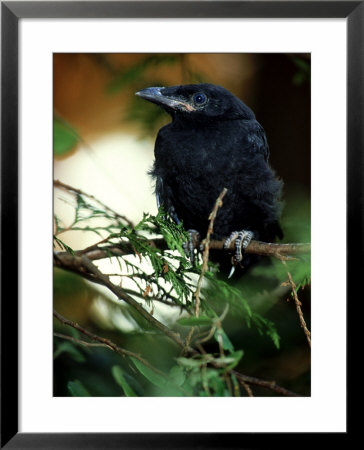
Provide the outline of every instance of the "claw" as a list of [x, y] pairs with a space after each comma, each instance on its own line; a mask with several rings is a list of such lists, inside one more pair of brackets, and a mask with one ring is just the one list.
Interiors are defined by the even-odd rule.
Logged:
[[238, 263], [242, 261], [243, 257], [243, 252], [250, 242], [252, 239], [253, 235], [254, 234], [250, 231], [243, 230], [239, 232], [237, 238], [235, 242], [235, 258], [237, 262]]
[[235, 267], [237, 267], [233, 264], [231, 268], [230, 272], [228, 276], [228, 279], [230, 279], [233, 275], [235, 271]]
[[200, 240], [200, 233], [196, 230], [191, 229], [187, 231], [189, 235], [189, 239], [188, 242], [183, 243], [183, 248], [186, 254], [189, 258], [192, 264], [193, 264], [195, 255], [194, 254], [194, 250], [197, 246], [197, 245]]
[[236, 265], [240, 263], [243, 259], [243, 252], [249, 244], [253, 237], [253, 233], [251, 231], [244, 230], [240, 231], [235, 231], [231, 233], [229, 237], [225, 240], [224, 247], [226, 249], [228, 249], [232, 240], [236, 238], [235, 245], [235, 253], [232, 259], [232, 268], [228, 277], [228, 278], [232, 278], [231, 277], [235, 271]]

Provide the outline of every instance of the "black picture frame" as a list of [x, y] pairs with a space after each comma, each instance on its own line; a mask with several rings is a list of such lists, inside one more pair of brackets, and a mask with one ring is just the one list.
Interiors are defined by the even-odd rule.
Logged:
[[[231, 433], [107, 433], [18, 433], [18, 328], [16, 319], [18, 315], [18, 218], [18, 150], [18, 19], [28, 18], [233, 18], [346, 18], [347, 22], [347, 205], [347, 299], [353, 298], [357, 283], [363, 273], [363, 198], [364, 97], [364, 1], [158, 1], [142, 1], [108, 2], [97, 1], [49, 2], [45, 1], [1, 2], [1, 86], [2, 90], [1, 109], [1, 285], [1, 448], [18, 449], [83, 449], [202, 448], [259, 448], [265, 443], [270, 445], [279, 440], [283, 446], [281, 434]], [[284, 443], [295, 445], [297, 441], [297, 434], [285, 434]], [[350, 436], [348, 432], [335, 435], [336, 444]], [[301, 445], [310, 439], [309, 433], [300, 437]], [[317, 433], [314, 441], [318, 443], [319, 437]]]

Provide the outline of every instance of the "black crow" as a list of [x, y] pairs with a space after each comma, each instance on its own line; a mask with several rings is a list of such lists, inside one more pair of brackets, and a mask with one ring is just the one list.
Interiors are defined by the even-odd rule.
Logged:
[[[283, 184], [276, 177], [268, 162], [269, 151], [265, 131], [257, 121], [252, 110], [225, 88], [210, 84], [193, 84], [168, 87], [149, 87], [135, 94], [158, 105], [171, 115], [173, 121], [160, 129], [155, 144], [155, 161], [151, 173], [155, 180], [158, 207], [162, 206], [178, 224], [181, 220], [191, 235], [198, 232], [203, 237], [207, 234], [208, 219], [217, 198], [225, 186], [228, 190], [215, 220], [213, 239], [227, 239], [226, 246], [236, 237], [236, 248], [232, 263], [243, 271], [258, 259], [252, 255], [245, 255], [242, 261], [242, 251], [249, 243], [252, 238], [268, 242], [272, 242], [277, 236], [282, 239], [282, 231], [278, 222], [280, 211], [280, 197]], [[223, 271], [231, 267], [231, 258], [224, 252], [210, 251], [211, 260], [219, 261]]]

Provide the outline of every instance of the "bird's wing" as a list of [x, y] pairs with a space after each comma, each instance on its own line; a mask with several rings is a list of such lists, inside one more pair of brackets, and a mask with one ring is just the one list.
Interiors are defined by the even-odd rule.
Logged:
[[265, 132], [261, 125], [256, 121], [254, 121], [252, 126], [248, 133], [248, 139], [250, 143], [253, 147], [255, 153], [259, 153], [263, 155], [265, 160], [267, 161], [269, 157], [269, 148]]
[[155, 191], [158, 210], [161, 207], [163, 207], [165, 211], [169, 213], [173, 220], [178, 224], [181, 222], [176, 212], [174, 205], [173, 206], [171, 191], [168, 185], [166, 184], [161, 176], [156, 176], [156, 184]]

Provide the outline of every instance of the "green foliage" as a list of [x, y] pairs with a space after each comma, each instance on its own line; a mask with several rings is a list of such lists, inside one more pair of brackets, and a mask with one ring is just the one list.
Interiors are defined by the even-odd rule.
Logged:
[[[66, 200], [74, 206], [74, 215], [71, 224], [64, 225], [57, 218], [55, 242], [69, 253], [74, 254], [58, 237], [58, 233], [65, 233], [69, 230], [96, 234], [101, 239], [97, 244], [98, 249], [104, 249], [110, 259], [118, 261], [120, 269], [120, 279], [126, 277], [134, 283], [134, 289], [126, 292], [146, 305], [160, 302], [179, 306], [183, 316], [176, 320], [173, 326], [178, 329], [182, 339], [191, 336], [190, 346], [208, 345], [208, 351], [200, 354], [181, 354], [174, 349], [168, 357], [159, 355], [164, 344], [158, 343], [150, 333], [155, 332], [149, 323], [137, 320], [138, 314], [128, 305], [114, 305], [123, 315], [138, 324], [139, 328], [135, 333], [143, 333], [143, 344], [137, 349], [147, 364], [132, 356], [124, 359], [125, 366], [113, 360], [108, 370], [115, 382], [119, 395], [132, 396], [230, 396], [241, 395], [234, 371], [244, 366], [251, 343], [247, 341], [236, 341], [230, 327], [232, 321], [238, 326], [239, 334], [247, 332], [262, 336], [272, 347], [279, 349], [282, 341], [276, 325], [267, 315], [267, 308], [262, 308], [262, 304], [272, 304], [273, 292], [278, 291], [288, 295], [290, 287], [287, 283], [287, 269], [291, 274], [299, 290], [310, 281], [310, 266], [308, 257], [290, 261], [285, 265], [277, 260], [254, 267], [239, 286], [234, 286], [216, 277], [217, 268], [212, 264], [204, 276], [205, 280], [200, 295], [200, 314], [198, 318], [194, 314], [196, 282], [201, 273], [201, 265], [197, 262], [193, 267], [184, 254], [183, 244], [188, 236], [182, 224], [178, 225], [162, 210], [155, 216], [146, 213], [140, 222], [134, 225], [99, 201], [78, 191], [69, 191], [74, 200]], [[55, 358], [66, 357], [78, 364], [84, 364], [96, 350], [87, 348], [87, 352], [70, 342], [64, 342], [57, 340]], [[306, 213], [302, 203], [296, 214], [297, 219], [286, 218], [288, 233], [303, 238], [309, 236], [309, 227], [301, 219]], [[88, 392], [77, 378], [66, 385], [70, 394], [81, 396]], [[111, 352], [104, 348], [98, 352]], [[301, 224], [295, 227], [295, 220]], [[158, 245], [152, 243], [157, 239]]]
[[177, 323], [183, 326], [205, 326], [212, 325], [213, 323], [213, 319], [207, 316], [202, 316], [196, 317], [192, 317], [179, 319]]
[[[162, 75], [159, 75], [159, 69], [170, 70], [170, 68], [174, 68], [181, 73], [181, 84], [208, 82], [208, 78], [205, 74], [191, 68], [187, 60], [188, 55], [182, 53], [176, 54], [166, 54], [165, 53], [148, 55], [131, 65], [116, 71], [113, 75], [113, 77], [106, 87], [106, 91], [108, 95], [115, 95], [127, 89], [135, 93], [139, 90], [152, 86], [166, 86], [171, 83]], [[153, 104], [146, 102], [142, 102], [140, 98], [136, 97], [132, 97], [127, 109], [126, 115], [123, 119], [127, 121], [143, 125], [140, 129], [141, 137], [145, 137], [155, 133], [157, 129], [169, 120], [167, 114], [160, 108], [156, 108]]]
[[89, 232], [95, 234], [100, 237], [107, 236], [110, 240], [114, 237], [119, 237], [121, 231], [128, 227], [129, 223], [124, 217], [119, 215], [104, 205], [104, 204], [90, 196], [75, 191], [72, 198], [63, 199], [66, 203], [70, 203], [74, 210], [74, 216], [71, 224], [64, 226], [58, 217], [55, 214], [55, 222], [56, 226], [55, 239], [58, 244], [68, 252], [71, 247], [66, 247], [63, 241], [59, 239], [58, 235], [67, 231], [74, 231]]
[[[287, 198], [282, 221], [282, 226], [285, 235], [284, 238], [285, 242], [310, 242], [311, 238], [310, 232], [311, 228], [310, 223], [310, 203], [308, 198], [299, 190], [292, 190], [291, 193]], [[289, 271], [296, 285], [297, 291], [310, 284], [311, 278], [311, 255], [308, 254], [287, 262], [284, 266], [281, 261], [274, 259], [271, 260], [269, 266], [258, 265], [252, 270], [252, 275], [258, 278], [260, 283], [262, 279], [277, 280], [277, 283], [287, 284], [288, 280], [287, 270]]]
[[53, 126], [53, 147], [54, 155], [60, 157], [66, 156], [70, 152], [72, 151], [81, 140], [78, 134], [71, 125], [66, 122], [58, 117], [54, 117]]
[[[90, 289], [90, 285], [86, 284], [84, 279], [70, 272], [68, 272], [55, 268], [54, 270], [53, 285], [53, 289], [54, 295], [62, 295], [63, 299], [66, 296], [73, 297], [73, 298], [85, 292], [85, 290]], [[69, 331], [74, 333], [73, 337], [78, 338], [79, 336], [78, 331], [70, 327]]]
[[169, 376], [172, 381], [178, 386], [182, 386], [184, 383], [186, 379], [186, 375], [185, 371], [182, 366], [175, 365], [170, 369]]
[[293, 61], [296, 67], [296, 72], [294, 75], [293, 80], [293, 84], [297, 86], [300, 86], [305, 83], [309, 83], [311, 78], [311, 69], [310, 60], [303, 57], [297, 56], [293, 57]]
[[63, 353], [67, 354], [67, 356], [71, 358], [75, 361], [79, 363], [83, 363], [86, 359], [83, 353], [78, 349], [70, 342], [66, 341], [61, 341], [57, 346], [55, 350], [53, 356], [55, 360], [58, 357]]
[[167, 378], [157, 373], [150, 368], [145, 365], [137, 359], [132, 357], [130, 357], [138, 371], [147, 378], [150, 382], [158, 387], [164, 388], [165, 387], [167, 383]]
[[[144, 124], [140, 128], [140, 132], [139, 138], [144, 138], [155, 134], [156, 131], [170, 120], [166, 112], [162, 108], [158, 108], [153, 104], [149, 102], [144, 102], [141, 108], [141, 100], [139, 97], [135, 97], [130, 101], [130, 105], [126, 113], [125, 119], [126, 121], [140, 124]], [[150, 84], [157, 85], [162, 85], [166, 83], [158, 82], [148, 83]]]
[[282, 228], [284, 231], [284, 242], [310, 242], [311, 238], [311, 225], [310, 221], [311, 215], [311, 209], [310, 200], [306, 193], [301, 190], [302, 189], [292, 187], [285, 197], [285, 203], [281, 222]]
[[59, 247], [67, 252], [72, 255], [74, 255], [74, 252], [72, 248], [66, 244], [60, 239], [55, 235], [53, 236], [54, 242], [54, 247], [55, 247], [57, 243]]
[[230, 352], [234, 352], [234, 348], [232, 343], [227, 335], [222, 328], [217, 328], [215, 332], [214, 336], [217, 342], [221, 343], [222, 348]]
[[205, 354], [194, 357], [178, 357], [176, 360], [180, 370], [173, 366], [173, 371], [179, 379], [182, 387], [189, 395], [198, 396], [231, 396], [235, 395], [231, 385], [232, 369], [237, 366], [243, 355], [242, 351], [231, 352], [227, 355], [223, 355], [215, 356], [211, 354]]
[[132, 388], [127, 382], [124, 376], [123, 371], [120, 366], [113, 366], [112, 369], [112, 374], [115, 380], [122, 389], [126, 397], [133, 397], [137, 396], [137, 395]]
[[145, 80], [146, 73], [150, 68], [155, 69], [155, 67], [163, 65], [167, 66], [175, 64], [179, 59], [177, 54], [152, 54], [139, 61], [116, 74], [113, 80], [107, 85], [107, 93], [113, 94], [132, 85], [141, 85], [141, 88], [145, 87], [141, 81], [141, 80]]
[[[275, 346], [279, 349], [279, 342], [280, 338], [277, 330], [273, 322], [253, 310], [251, 305], [253, 302], [247, 300], [241, 287], [237, 288], [222, 280], [218, 279], [209, 272], [208, 276], [210, 283], [204, 290], [204, 294], [205, 298], [208, 298], [209, 302], [215, 309], [222, 308], [223, 305], [229, 305], [230, 310], [234, 313], [235, 316], [244, 320], [245, 324], [249, 327], [253, 324], [261, 335], [265, 335], [271, 338]], [[251, 282], [251, 278], [247, 277], [246, 282], [247, 285]], [[266, 274], [266, 273], [263, 268], [263, 273]], [[249, 287], [245, 286], [248, 291]]]
[[91, 396], [89, 392], [82, 383], [78, 380], [73, 380], [75, 381], [69, 381], [67, 385], [67, 387], [72, 397], [87, 397]]
[[265, 318], [259, 314], [254, 314], [252, 317], [252, 321], [255, 325], [257, 328], [259, 333], [262, 335], [264, 334], [271, 338], [273, 342], [277, 349], [279, 349], [280, 345], [280, 337], [273, 322]]
[[[132, 65], [127, 67], [123, 70], [118, 71], [111, 82], [107, 85], [106, 90], [108, 94], [116, 94], [125, 89], [129, 89], [135, 92], [144, 88], [151, 86], [164, 86], [168, 83], [164, 80], [151, 79], [150, 72], [160, 67], [167, 67], [180, 63], [180, 57], [176, 54], [153, 54], [146, 57]], [[156, 129], [162, 125], [167, 119], [166, 113], [161, 108], [155, 108], [155, 106], [144, 101], [141, 108], [141, 100], [136, 97], [132, 97], [124, 120], [140, 124], [143, 124], [141, 133], [143, 137], [154, 133]]]

